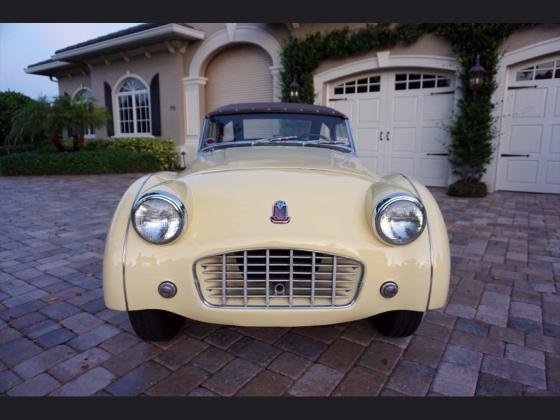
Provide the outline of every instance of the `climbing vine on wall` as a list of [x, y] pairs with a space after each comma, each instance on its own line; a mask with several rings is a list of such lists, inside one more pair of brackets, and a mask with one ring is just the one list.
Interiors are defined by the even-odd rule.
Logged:
[[[519, 29], [531, 26], [531, 24], [494, 24], [480, 23], [468, 24], [384, 24], [368, 25], [356, 30], [351, 30], [347, 27], [324, 33], [312, 34], [303, 39], [292, 38], [282, 51], [283, 71], [281, 77], [283, 101], [290, 101], [289, 86], [295, 75], [300, 85], [300, 93], [297, 102], [314, 103], [314, 95], [312, 75], [315, 69], [324, 61], [329, 59], [344, 58], [373, 51], [390, 48], [398, 44], [405, 45], [413, 44], [423, 35], [432, 33], [446, 40], [450, 43], [460, 67], [459, 76], [461, 94], [456, 115], [448, 128], [452, 139], [449, 149], [449, 160], [455, 173], [459, 176], [459, 181], [450, 187], [449, 193], [457, 195], [482, 195], [486, 193], [485, 187], [480, 181], [492, 156], [492, 138], [496, 135], [492, 114], [494, 105], [490, 99], [496, 87], [495, 77], [499, 61], [499, 48], [506, 38]], [[476, 54], [480, 54], [480, 62], [486, 71], [481, 88], [474, 95], [468, 84], [468, 70], [474, 64]]]

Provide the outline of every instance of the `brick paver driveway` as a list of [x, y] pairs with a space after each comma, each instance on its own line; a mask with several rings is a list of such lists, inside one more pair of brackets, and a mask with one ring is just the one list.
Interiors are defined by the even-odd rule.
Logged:
[[349, 395], [511, 395], [560, 394], [560, 196], [500, 192], [483, 199], [458, 199], [447, 197], [442, 189], [433, 189], [448, 223], [453, 255], [452, 284], [449, 303], [445, 310], [429, 312], [417, 333], [408, 339], [387, 339], [378, 335], [367, 320], [339, 325], [308, 328], [233, 328], [188, 321], [183, 331], [174, 341], [162, 344], [141, 342], [132, 332], [126, 315], [104, 308], [101, 287], [102, 255], [106, 230], [119, 197], [137, 175], [116, 176], [1, 178], [0, 233], [0, 393], [10, 395]]

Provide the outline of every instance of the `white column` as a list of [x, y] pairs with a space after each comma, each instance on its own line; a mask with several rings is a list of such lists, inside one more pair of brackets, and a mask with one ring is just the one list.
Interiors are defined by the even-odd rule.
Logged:
[[184, 150], [187, 154], [188, 161], [192, 160], [196, 154], [201, 128], [201, 122], [204, 116], [204, 97], [207, 78], [201, 77], [194, 77], [192, 78], [186, 77], [182, 79], [183, 92], [185, 103], [185, 145]]
[[281, 66], [270, 66], [269, 68], [272, 75], [273, 91], [273, 101], [278, 102], [280, 102], [282, 97], [281, 80], [280, 74], [283, 67]]

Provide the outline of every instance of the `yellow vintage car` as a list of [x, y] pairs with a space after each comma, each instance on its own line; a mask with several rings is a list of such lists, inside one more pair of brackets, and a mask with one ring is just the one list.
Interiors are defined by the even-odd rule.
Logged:
[[450, 254], [447, 232], [441, 212], [431, 193], [413, 178], [399, 174], [379, 176], [366, 169], [358, 158], [347, 117], [329, 107], [288, 103], [249, 103], [224, 106], [208, 114], [204, 122], [197, 157], [189, 167], [181, 172], [160, 172], [144, 176], [133, 183], [124, 194], [116, 210], [107, 236], [103, 270], [104, 300], [108, 308], [127, 312], [135, 332], [143, 339], [158, 341], [170, 339], [178, 332], [185, 317], [211, 323], [259, 327], [323, 325], [370, 318], [381, 334], [394, 337], [410, 335], [417, 329], [426, 310], [442, 308], [446, 302], [450, 277]]

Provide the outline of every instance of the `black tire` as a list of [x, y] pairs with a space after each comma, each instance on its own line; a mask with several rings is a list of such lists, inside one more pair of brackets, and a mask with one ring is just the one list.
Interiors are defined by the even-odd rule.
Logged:
[[169, 312], [161, 310], [140, 310], [136, 311], [128, 311], [130, 321], [135, 332], [141, 339], [149, 341], [167, 341], [174, 337], [179, 331], [185, 320], [182, 316]]
[[371, 318], [372, 323], [381, 334], [388, 337], [406, 337], [411, 335], [416, 331], [422, 320], [424, 313], [422, 312], [403, 310], [399, 310], [395, 311], [391, 311], [379, 314]]

